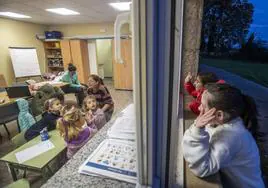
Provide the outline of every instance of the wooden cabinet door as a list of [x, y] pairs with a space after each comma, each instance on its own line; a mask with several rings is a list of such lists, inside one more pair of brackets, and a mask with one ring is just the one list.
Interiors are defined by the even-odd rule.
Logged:
[[132, 48], [131, 39], [121, 39], [121, 58], [122, 58], [124, 62], [123, 64], [118, 63], [117, 64], [115, 60], [114, 49], [114, 41], [112, 42], [113, 60], [113, 71], [114, 85], [115, 89], [129, 90], [133, 90], [133, 82], [132, 63]]
[[68, 66], [68, 64], [72, 62], [71, 52], [70, 45], [70, 41], [68, 40], [61, 40], [60, 44], [61, 46], [62, 55], [63, 61], [64, 70], [67, 70]]
[[86, 84], [87, 83], [90, 71], [89, 66], [88, 49], [86, 40], [70, 40], [70, 47], [73, 64], [77, 67], [77, 72], [79, 81], [82, 83]]

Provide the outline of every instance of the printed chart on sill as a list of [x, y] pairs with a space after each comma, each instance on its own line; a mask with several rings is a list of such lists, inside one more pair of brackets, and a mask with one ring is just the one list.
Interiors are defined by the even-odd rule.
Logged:
[[101, 143], [98, 148], [94, 151], [80, 168], [78, 172], [85, 174], [102, 175], [117, 179], [134, 183], [136, 182], [137, 171], [136, 166], [136, 153], [135, 142], [125, 141], [121, 140], [107, 139]]

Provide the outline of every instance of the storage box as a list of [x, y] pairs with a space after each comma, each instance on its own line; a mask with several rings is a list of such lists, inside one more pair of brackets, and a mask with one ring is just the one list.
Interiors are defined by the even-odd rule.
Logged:
[[62, 37], [62, 33], [59, 31], [45, 31], [45, 35], [46, 39], [61, 39]]

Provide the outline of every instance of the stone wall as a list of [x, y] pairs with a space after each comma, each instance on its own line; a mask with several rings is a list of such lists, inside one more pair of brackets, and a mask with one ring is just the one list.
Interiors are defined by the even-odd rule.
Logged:
[[204, 0], [185, 0], [184, 3], [184, 9], [183, 32], [182, 63], [182, 82], [186, 76], [188, 72], [192, 72], [193, 75], [197, 75], [196, 74], [198, 70], [199, 56], [200, 47], [201, 35], [202, 22], [203, 10], [203, 6]]

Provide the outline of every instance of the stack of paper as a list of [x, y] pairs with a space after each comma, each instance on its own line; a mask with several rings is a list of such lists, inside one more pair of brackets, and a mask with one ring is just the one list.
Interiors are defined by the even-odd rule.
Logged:
[[131, 140], [135, 140], [136, 136], [135, 131], [135, 118], [125, 117], [120, 117], [114, 122], [113, 126], [109, 129], [107, 133], [109, 138], [122, 139]]
[[107, 133], [109, 138], [121, 139], [130, 140], [135, 140], [136, 136], [135, 116], [134, 111], [134, 105], [132, 104], [125, 109], [121, 112], [119, 117], [117, 118], [112, 126], [108, 131], [108, 133]]
[[135, 142], [122, 140], [110, 139], [106, 139], [97, 148], [80, 167], [79, 170], [80, 173], [90, 175], [101, 175], [116, 179], [133, 183], [136, 183], [137, 178], [136, 157], [136, 151]]

